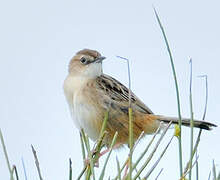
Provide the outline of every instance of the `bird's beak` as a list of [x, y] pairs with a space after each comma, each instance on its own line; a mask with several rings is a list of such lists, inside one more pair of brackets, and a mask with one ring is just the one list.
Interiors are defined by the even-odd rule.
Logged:
[[97, 63], [100, 63], [101, 62], [105, 59], [107, 58], [103, 56], [101, 56], [95, 59], [96, 64]]

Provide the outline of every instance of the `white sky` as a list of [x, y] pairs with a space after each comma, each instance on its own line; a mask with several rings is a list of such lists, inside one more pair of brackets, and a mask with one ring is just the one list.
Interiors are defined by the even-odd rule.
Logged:
[[[104, 72], [111, 75], [127, 85], [127, 75], [126, 64], [115, 57], [116, 54], [131, 59], [132, 90], [156, 113], [173, 116], [177, 115], [176, 97], [174, 83], [169, 59], [163, 39], [152, 8], [153, 4], [158, 11], [166, 31], [172, 49], [178, 77], [181, 97], [182, 113], [184, 117], [190, 117], [189, 96], [189, 57], [193, 58], [193, 86], [194, 112], [197, 119], [201, 118], [203, 113], [205, 97], [205, 83], [196, 75], [207, 74], [209, 81], [209, 96], [207, 120], [219, 124], [220, 83], [219, 79], [220, 73], [220, 37], [219, 10], [220, 4], [218, 0], [201, 1], [195, 0], [176, 1], [172, 0], [130, 1], [121, 1], [113, 0], [109, 2], [105, 1], [68, 1], [44, 0], [32, 1], [25, 0], [15, 1], [0, 1], [0, 20], [1, 24], [0, 33], [0, 80], [1, 84], [0, 93], [0, 126], [4, 135], [11, 163], [16, 164], [20, 174], [20, 179], [24, 179], [21, 158], [24, 159], [29, 180], [38, 178], [30, 145], [33, 144], [37, 150], [44, 179], [68, 179], [68, 158], [71, 157], [73, 162], [73, 177], [76, 178], [82, 168], [81, 152], [78, 131], [73, 124], [63, 92], [62, 85], [67, 73], [67, 66], [71, 57], [79, 50], [83, 48], [96, 49], [108, 58], [104, 63]], [[219, 128], [215, 128], [212, 132], [203, 132], [199, 150], [200, 179], [207, 179], [214, 158], [218, 165], [220, 161], [220, 135]], [[178, 179], [179, 172], [178, 157], [178, 143], [176, 138], [172, 143], [160, 164], [151, 177], [153, 180], [163, 166], [164, 170], [159, 179]], [[115, 159], [116, 153], [122, 160], [127, 154], [127, 150], [121, 150], [113, 153], [107, 174], [116, 173], [116, 164]], [[183, 151], [185, 164], [189, 157], [189, 129], [183, 128]], [[9, 179], [7, 168], [2, 149], [0, 147], [0, 179]], [[138, 147], [136, 152], [141, 152], [151, 138], [146, 137]], [[161, 148], [168, 142], [173, 132], [171, 128]]]

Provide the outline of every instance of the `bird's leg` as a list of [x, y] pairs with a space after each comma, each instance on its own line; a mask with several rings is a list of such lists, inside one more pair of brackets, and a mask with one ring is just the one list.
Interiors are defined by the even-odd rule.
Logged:
[[125, 180], [127, 176], [129, 167], [129, 158], [126, 163], [125, 170], [123, 178], [123, 180]]
[[[95, 159], [95, 156], [97, 152], [98, 151], [94, 148], [91, 152], [93, 160]], [[88, 156], [84, 161], [87, 167], [90, 163], [90, 160]], [[95, 164], [94, 162], [94, 167], [99, 167], [99, 161], [98, 163], [99, 157], [98, 155], [98, 159], [97, 157]]]
[[[99, 167], [99, 158], [106, 154], [107, 153], [112, 149], [108, 147], [107, 149], [103, 151], [98, 154], [97, 164]], [[120, 143], [118, 143], [114, 145], [113, 148], [114, 149], [120, 148], [119, 147], [123, 144]]]
[[[107, 149], [99, 153], [99, 158], [107, 153], [112, 149], [108, 147]], [[118, 143], [114, 145], [113, 148], [114, 149], [115, 149], [119, 148], [122, 144], [123, 143]]]
[[[96, 161], [94, 165], [95, 167], [99, 167], [99, 158], [106, 154], [107, 153], [112, 149], [108, 147], [108, 148], [98, 154], [97, 157]], [[114, 145], [113, 148], [114, 149], [120, 148], [119, 147], [123, 144], [120, 143], [118, 143]], [[93, 149], [91, 153], [92, 153], [92, 157], [96, 156], [96, 152], [97, 153], [96, 149]], [[88, 157], [85, 159], [85, 164], [88, 165], [90, 164], [90, 161]]]

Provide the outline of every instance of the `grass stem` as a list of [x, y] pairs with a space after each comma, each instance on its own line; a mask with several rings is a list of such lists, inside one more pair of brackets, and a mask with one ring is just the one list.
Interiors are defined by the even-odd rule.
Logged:
[[153, 169], [154, 171], [156, 167], [159, 163], [163, 156], [167, 150], [174, 137], [174, 135], [173, 135], [167, 145], [162, 152], [158, 159], [153, 166], [149, 171], [145, 177], [145, 179], [148, 179], [149, 177], [153, 171]]
[[118, 132], [116, 132], [114, 136], [110, 146], [110, 150], [104, 164], [101, 174], [99, 180], [103, 180], [104, 178], [105, 170], [108, 162], [114, 146], [115, 145], [118, 134]]
[[189, 89], [190, 93], [189, 97], [190, 103], [190, 115], [191, 113], [190, 126], [191, 131], [190, 138], [190, 159], [189, 163], [190, 161], [189, 166], [189, 180], [193, 179], [192, 178], [192, 169], [193, 153], [193, 137], [194, 121], [194, 116], [193, 118], [194, 114], [193, 111], [192, 96], [192, 59], [190, 59], [190, 91]]
[[24, 173], [25, 179], [26, 180], [28, 180], [27, 177], [26, 169], [23, 157], [22, 157], [21, 161], [22, 159], [22, 165]]
[[129, 155], [129, 180], [132, 180], [132, 163], [133, 147], [133, 120], [132, 109], [133, 108], [129, 107], [129, 146], [130, 150]]
[[36, 151], [33, 146], [32, 144], [31, 146], [34, 157], [35, 161], [35, 165], [36, 165], [39, 177], [40, 180], [43, 180], [41, 173], [38, 159]]
[[165, 41], [167, 49], [170, 59], [173, 75], [175, 83], [176, 91], [177, 102], [178, 108], [178, 112], [179, 120], [178, 124], [180, 129], [180, 133], [178, 138], [179, 148], [179, 162], [180, 174], [180, 178], [182, 175], [183, 170], [182, 155], [182, 148], [181, 133], [181, 129], [182, 121], [180, 105], [180, 99], [178, 85], [176, 73], [173, 59], [171, 51], [169, 45], [168, 40], [167, 38], [163, 27], [158, 14], [155, 8], [154, 7], [154, 11], [159, 25], [163, 35], [163, 37]]
[[72, 180], [72, 162], [70, 157], [69, 160], [69, 180]]
[[4, 154], [8, 168], [10, 175], [10, 180], [13, 180], [14, 179], [13, 176], [12, 170], [10, 164], [8, 155], [6, 147], [3, 136], [1, 129], [0, 130], [0, 136], [1, 142], [3, 149]]
[[139, 170], [137, 174], [135, 176], [133, 180], [136, 180], [137, 178], [142, 172], [148, 164], [153, 157], [153, 155], [154, 155], [156, 151], [159, 146], [159, 145], [166, 133], [170, 126], [172, 122], [173, 121], [171, 121], [164, 130], [156, 144], [153, 150], [146, 161], [145, 162]]

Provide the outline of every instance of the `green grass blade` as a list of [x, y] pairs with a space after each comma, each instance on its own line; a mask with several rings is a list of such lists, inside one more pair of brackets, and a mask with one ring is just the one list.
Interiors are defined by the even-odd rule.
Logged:
[[167, 126], [161, 135], [155, 146], [153, 150], [145, 162], [139, 170], [137, 174], [135, 176], [133, 180], [136, 180], [138, 177], [143, 171], [153, 157], [156, 151], [159, 146], [159, 145], [166, 133], [170, 126], [172, 122], [172, 120]]
[[158, 180], [158, 179], [161, 174], [163, 170], [163, 167], [159, 172], [156, 178], [154, 179], [157, 180]]
[[220, 171], [217, 177], [217, 180], [220, 180]]
[[129, 59], [121, 56], [116, 56], [116, 57], [126, 61], [127, 63], [128, 76], [128, 80], [129, 82], [128, 81], [129, 85], [129, 107], [131, 107], [131, 77], [130, 68]]
[[87, 179], [90, 179], [91, 174], [93, 176], [93, 180], [95, 180], [94, 164], [94, 160], [92, 156], [92, 153], [91, 153], [89, 140], [87, 135], [84, 134], [84, 140], [86, 147], [89, 159], [90, 165], [88, 168], [87, 175]]
[[153, 136], [151, 140], [148, 144], [147, 146], [136, 161], [133, 166], [133, 169], [137, 167], [137, 166], [140, 162], [144, 156], [147, 152], [154, 141], [156, 136], [160, 130], [160, 127], [159, 127], [156, 132]]
[[211, 170], [209, 173], [208, 180], [210, 180], [211, 176]]
[[95, 157], [94, 158], [94, 162], [96, 162], [98, 160], [99, 156], [99, 154], [103, 146], [103, 143], [102, 143], [105, 136], [107, 132], [105, 131], [107, 124], [107, 123], [109, 116], [109, 112], [105, 112], [105, 114], [104, 121], [103, 121], [101, 130], [99, 136], [99, 140], [98, 138], [97, 144], [95, 148], [93, 154], [94, 152]]
[[[141, 180], [141, 177], [140, 176], [136, 177], [139, 179], [137, 180]], [[137, 168], [134, 169], [136, 173], [138, 172]]]
[[25, 179], [25, 180], [29, 180], [27, 179], [27, 175], [24, 161], [23, 156], [21, 160], [22, 160], [22, 165], [24, 173]]
[[[196, 180], [199, 180], [199, 170], [198, 159], [196, 162]], [[196, 156], [199, 156], [197, 154], [197, 150], [196, 152]]]
[[[203, 76], [198, 76], [204, 78], [205, 78], [205, 90], [206, 88], [205, 95], [205, 104], [204, 111], [202, 119], [205, 120], [207, 110], [208, 104], [208, 76], [206, 75], [201, 75]], [[201, 128], [199, 131], [199, 133], [197, 137], [193, 152], [193, 156], [194, 156], [196, 152], [197, 155], [197, 151], [201, 136], [202, 130]], [[196, 180], [199, 180], [199, 170], [198, 161], [196, 161]]]
[[82, 129], [80, 133], [81, 145], [82, 149], [83, 159], [85, 159], [86, 158], [84, 145], [84, 143], [87, 151], [87, 152], [90, 163], [90, 164], [88, 167], [85, 163], [85, 160], [84, 163], [84, 167], [77, 179], [81, 179], [81, 178], [85, 172], [87, 172], [86, 177], [86, 179], [90, 179], [90, 176], [93, 175], [93, 179], [95, 179], [94, 166], [94, 162], [96, 162], [98, 160], [99, 156], [99, 154], [103, 146], [102, 144], [104, 137], [106, 134], [105, 128], [106, 128], [108, 117], [108, 112], [106, 112], [105, 115], [102, 125], [101, 130], [99, 135], [99, 139], [98, 139], [95, 147], [91, 153], [89, 142], [88, 136], [86, 135], [85, 134], [84, 130]]
[[[125, 162], [123, 164], [120, 170], [120, 173], [122, 173], [122, 172], [126, 166], [128, 162], [129, 158], [127, 158]], [[119, 175], [118, 175], [113, 179], [116, 180], [119, 178]]]
[[205, 104], [204, 111], [202, 119], [205, 120], [207, 110], [208, 104], [208, 76], [206, 75], [201, 75], [197, 77], [204, 78], [205, 78], [205, 84], [206, 90], [205, 94], [206, 94], [205, 100]]
[[16, 180], [19, 180], [19, 178], [16, 166], [14, 165], [13, 164], [12, 173], [13, 175], [15, 171], [15, 174]]
[[77, 180], [80, 180], [84, 173], [86, 172], [87, 166], [84, 166], [83, 170], [82, 170], [77, 178]]
[[181, 128], [182, 120], [181, 116], [180, 101], [178, 85], [176, 73], [173, 59], [172, 55], [167, 38], [163, 27], [158, 14], [155, 8], [154, 7], [154, 11], [159, 25], [163, 35], [163, 37], [165, 41], [167, 49], [170, 59], [173, 75], [175, 83], [176, 90], [176, 94], [178, 107], [178, 112], [179, 120], [178, 124], [180, 129], [180, 134], [178, 139], [179, 147], [179, 162], [180, 174], [180, 178], [182, 175], [183, 170], [182, 155], [182, 149], [181, 132]]
[[192, 178], [192, 169], [193, 153], [193, 137], [194, 117], [193, 118], [194, 114], [193, 111], [192, 96], [192, 61], [190, 58], [190, 91], [189, 89], [190, 93], [189, 97], [190, 103], [190, 115], [191, 113], [190, 126], [191, 131], [190, 140], [190, 158], [189, 163], [190, 161], [189, 166], [189, 180], [193, 179]]
[[213, 159], [213, 170], [212, 168], [213, 176], [213, 180], [217, 180], [216, 169], [215, 163]]
[[33, 146], [32, 144], [31, 146], [34, 157], [35, 161], [35, 165], [36, 165], [39, 177], [40, 180], [43, 180], [41, 173], [39, 162], [36, 151]]
[[14, 179], [13, 176], [12, 171], [9, 160], [8, 156], [7, 151], [4, 140], [1, 129], [0, 130], [0, 137], [3, 150], [6, 161], [10, 175], [10, 179], [13, 180]]
[[107, 121], [109, 117], [109, 112], [105, 112], [104, 120], [103, 121], [102, 126], [99, 137], [100, 139], [102, 137], [105, 131], [107, 123]]
[[174, 135], [173, 135], [167, 145], [164, 149], [156, 162], [150, 170], [145, 177], [145, 179], [148, 179], [151, 174], [158, 164], [167, 150], [174, 137]]
[[120, 165], [119, 161], [116, 155], [117, 168], [118, 172], [118, 179], [121, 180], [121, 176]]
[[130, 150], [129, 155], [129, 176], [128, 176], [129, 178], [127, 179], [132, 180], [132, 169], [133, 171], [132, 167], [132, 163], [133, 147], [133, 120], [132, 109], [130, 106], [129, 111], [129, 146]]
[[[188, 161], [187, 167], [188, 166], [185, 170], [181, 178], [179, 179], [181, 180], [185, 178], [188, 173], [189, 175], [189, 166], [190, 166]], [[198, 157], [197, 155], [196, 160], [192, 165], [192, 169], [196, 164], [197, 160], [198, 162]]]
[[17, 168], [15, 165], [13, 165], [12, 172], [13, 175], [15, 171], [15, 174], [16, 180], [19, 180]]
[[105, 172], [106, 167], [108, 162], [114, 146], [115, 145], [118, 134], [118, 132], [116, 132], [114, 136], [110, 146], [110, 150], [104, 164], [101, 174], [99, 180], [103, 180]]
[[72, 180], [72, 162], [70, 157], [69, 160], [69, 180]]
[[83, 136], [81, 132], [80, 131], [80, 136], [81, 148], [83, 160], [84, 167], [85, 166], [85, 162], [86, 156], [84, 144], [83, 139], [82, 135]]

